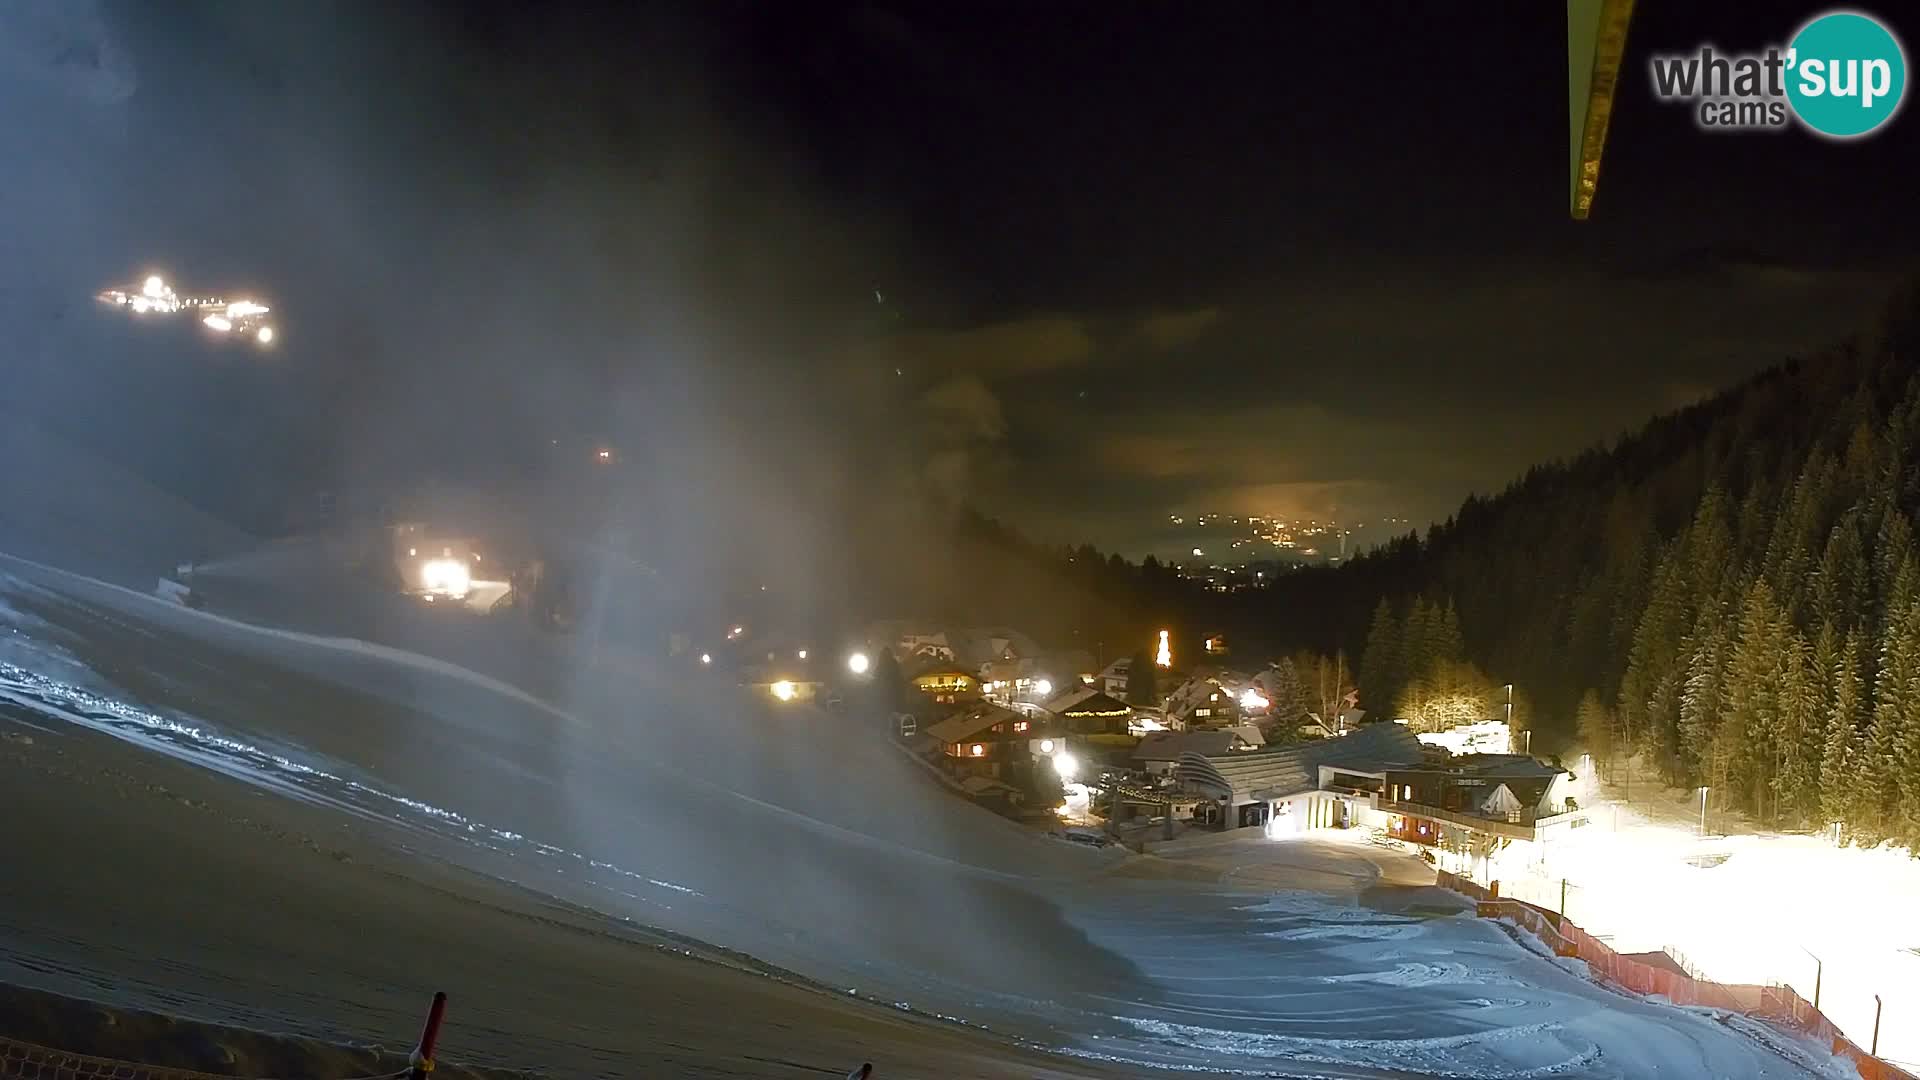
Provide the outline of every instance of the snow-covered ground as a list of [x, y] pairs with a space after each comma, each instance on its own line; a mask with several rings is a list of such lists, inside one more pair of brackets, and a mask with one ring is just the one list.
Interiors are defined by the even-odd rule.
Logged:
[[[184, 761], [339, 818], [398, 829], [413, 852], [619, 919], [692, 935], [863, 996], [965, 1021], [1096, 1064], [1128, 1062], [1270, 1075], [1585, 1076], [1803, 1076], [1807, 1071], [1711, 1016], [1617, 996], [1516, 942], [1502, 926], [1465, 915], [1456, 897], [1403, 883], [1426, 873], [1415, 860], [1362, 848], [1246, 836], [1137, 859], [1038, 837], [951, 799], [869, 734], [812, 710], [760, 708], [720, 685], [692, 683], [627, 661], [611, 668], [581, 661], [553, 701], [398, 642], [380, 645], [258, 628], [34, 567], [9, 564], [1, 615], [0, 698], [38, 727], [105, 735], [159, 760]], [[304, 960], [325, 971], [350, 960]]]
[[1491, 869], [1504, 893], [1558, 910], [1565, 878], [1566, 914], [1623, 953], [1671, 949], [1708, 978], [1729, 983], [1785, 983], [1812, 1001], [1819, 976], [1821, 1010], [1864, 1048], [1874, 1033], [1875, 993], [1885, 1001], [1879, 1036], [1882, 1055], [1898, 1062], [1920, 1063], [1920, 871], [1920, 863], [1903, 849], [1842, 849], [1823, 837], [1742, 830], [1744, 823], [1716, 812], [1708, 815], [1706, 836], [1700, 836], [1697, 796], [1662, 790], [1637, 773], [1630, 804], [1619, 787], [1588, 791], [1592, 825], [1564, 833], [1538, 848], [1518, 849]]

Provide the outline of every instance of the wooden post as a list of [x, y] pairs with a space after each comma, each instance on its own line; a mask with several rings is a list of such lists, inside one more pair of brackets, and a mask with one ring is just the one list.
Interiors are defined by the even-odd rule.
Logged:
[[1877, 1046], [1881, 1015], [1882, 1001], [1880, 995], [1875, 994], [1874, 999], [1876, 1003], [1876, 1011], [1870, 1051], [1871, 1056], [1877, 1057]]
[[443, 1020], [447, 997], [444, 992], [436, 992], [417, 1047], [410, 1058], [411, 1065], [410, 1080], [427, 1080], [428, 1075], [434, 1068], [434, 1054], [441, 1025]]

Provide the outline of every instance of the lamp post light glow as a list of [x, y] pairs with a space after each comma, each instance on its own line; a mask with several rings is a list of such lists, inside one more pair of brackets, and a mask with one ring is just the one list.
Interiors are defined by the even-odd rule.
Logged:
[[1033, 685], [1033, 689], [1036, 695], [1044, 698], [1052, 693], [1053, 687], [1051, 681], [1043, 678], [1036, 681]]
[[1078, 774], [1078, 761], [1070, 754], [1062, 751], [1053, 755], [1053, 765], [1056, 772], [1063, 780], [1071, 780]]
[[708, 653], [702, 653], [699, 658], [700, 663], [704, 665], [710, 665], [712, 661], [711, 655]]
[[797, 689], [794, 683], [788, 680], [781, 680], [771, 684], [771, 692], [775, 698], [783, 702], [793, 700], [797, 693]]
[[871, 660], [865, 652], [855, 652], [848, 657], [847, 665], [850, 672], [855, 675], [864, 675], [870, 670]]

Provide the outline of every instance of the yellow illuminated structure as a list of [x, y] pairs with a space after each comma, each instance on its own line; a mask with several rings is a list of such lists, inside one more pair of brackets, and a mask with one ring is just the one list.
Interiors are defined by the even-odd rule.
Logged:
[[1630, 22], [1635, 0], [1567, 0], [1570, 172], [1570, 214], [1576, 220], [1588, 219], [1593, 203]]
[[1163, 629], [1158, 632], [1158, 645], [1155, 660], [1156, 665], [1163, 668], [1171, 668], [1170, 634], [1168, 630]]

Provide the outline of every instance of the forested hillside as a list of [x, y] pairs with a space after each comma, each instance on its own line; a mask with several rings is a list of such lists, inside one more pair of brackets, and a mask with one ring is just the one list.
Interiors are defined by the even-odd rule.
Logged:
[[[1391, 712], [1444, 677], [1521, 685], [1539, 706], [1537, 725], [1571, 735], [1576, 722], [1591, 749], [1640, 753], [1676, 784], [1711, 784], [1717, 799], [1781, 823], [1839, 823], [1863, 841], [1893, 838], [1920, 849], [1920, 566], [1914, 522], [1920, 496], [1920, 290], [1897, 297], [1880, 323], [1826, 354], [1788, 362], [1699, 405], [1657, 419], [1613, 447], [1533, 470], [1496, 498], [1470, 498], [1451, 521], [1330, 572], [1293, 575], [1274, 594], [1282, 611], [1322, 613], [1348, 647], [1376, 638], [1360, 660], [1362, 704]], [[1408, 660], [1407, 641], [1426, 641], [1426, 656]], [[1445, 655], [1456, 622], [1459, 656]]]

